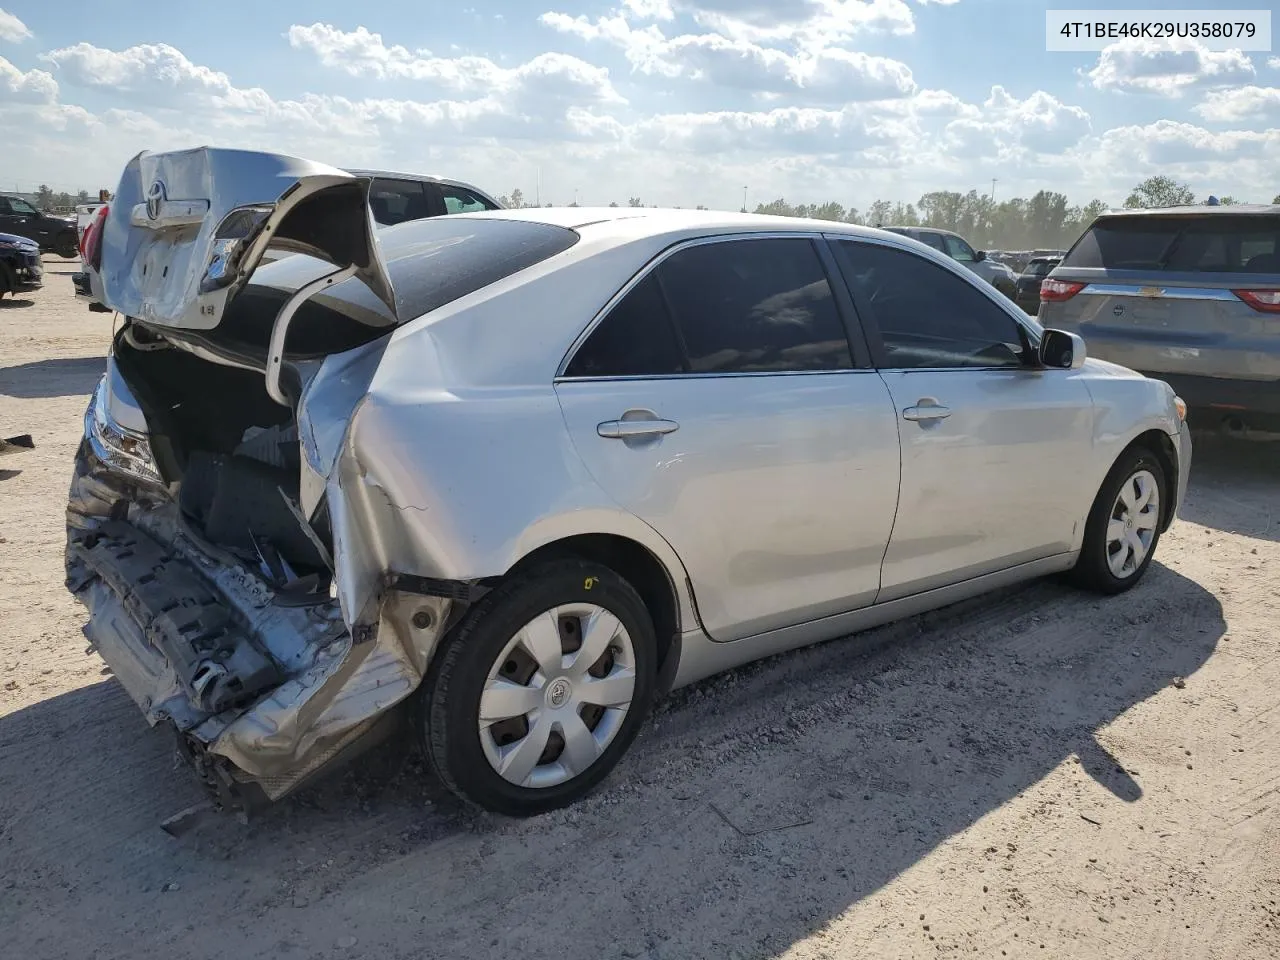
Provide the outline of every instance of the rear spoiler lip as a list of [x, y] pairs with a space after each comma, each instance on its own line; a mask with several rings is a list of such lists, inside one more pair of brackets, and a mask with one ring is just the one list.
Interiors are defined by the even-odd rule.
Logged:
[[[219, 325], [227, 306], [247, 283], [269, 247], [307, 254], [340, 267], [354, 267], [354, 273], [397, 318], [396, 298], [382, 255], [368, 200], [371, 179], [303, 159], [276, 154], [204, 147], [167, 153], [140, 153], [127, 164], [103, 228], [102, 302], [122, 314], [159, 327], [207, 331]], [[250, 207], [258, 219], [247, 234], [218, 235], [231, 217], [242, 215]]]

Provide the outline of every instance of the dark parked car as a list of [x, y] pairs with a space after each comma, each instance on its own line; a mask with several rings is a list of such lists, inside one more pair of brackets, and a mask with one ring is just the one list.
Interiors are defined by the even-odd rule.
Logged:
[[42, 268], [39, 247], [35, 242], [23, 237], [0, 232], [0, 297], [7, 293], [12, 295], [22, 291], [38, 288], [42, 285]]
[[1090, 353], [1169, 382], [1205, 426], [1221, 426], [1233, 433], [1280, 434], [1280, 205], [1204, 206], [1108, 213], [1095, 221], [1042, 284], [1039, 320], [1044, 325], [1077, 333], [1087, 341]]
[[1040, 304], [1040, 288], [1043, 280], [1061, 261], [1061, 257], [1036, 257], [1031, 260], [1018, 278], [1015, 289], [1014, 301], [1026, 312], [1033, 315], [1038, 312]]
[[920, 241], [938, 250], [990, 283], [1007, 296], [1012, 298], [1017, 276], [1004, 264], [988, 258], [984, 251], [976, 251], [964, 238], [953, 232], [934, 228], [888, 226], [883, 229]]
[[76, 224], [74, 219], [45, 214], [20, 197], [0, 196], [0, 232], [10, 234], [36, 241], [41, 251], [51, 251], [67, 259], [78, 255], [78, 240]]

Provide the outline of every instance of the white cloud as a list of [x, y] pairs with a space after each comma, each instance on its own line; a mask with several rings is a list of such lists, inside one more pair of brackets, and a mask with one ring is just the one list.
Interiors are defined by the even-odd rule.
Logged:
[[674, 12], [669, 0], [623, 0], [623, 9], [638, 19], [670, 20], [674, 18]]
[[287, 33], [292, 47], [315, 53], [323, 65], [341, 70], [353, 76], [413, 79], [453, 93], [480, 94], [495, 98], [513, 97], [525, 101], [620, 103], [624, 101], [611, 84], [608, 70], [561, 53], [544, 53], [515, 68], [505, 68], [484, 57], [466, 56], [455, 58], [432, 57], [427, 51], [410, 52], [402, 46], [386, 47], [380, 35], [360, 27], [348, 33], [327, 24], [317, 23], [308, 26], [292, 25]]
[[54, 64], [65, 81], [74, 86], [106, 89], [156, 106], [176, 106], [194, 102], [221, 102], [227, 98], [238, 99], [245, 96], [266, 95], [264, 91], [237, 91], [226, 74], [193, 63], [180, 51], [167, 44], [142, 44], [119, 51], [104, 49], [85, 42], [54, 50], [42, 55], [42, 59]]
[[36, 69], [23, 72], [6, 59], [0, 56], [0, 103], [51, 104], [55, 102], [58, 92], [58, 86], [54, 78], [48, 72]]
[[1232, 122], [1265, 120], [1280, 121], [1280, 88], [1248, 85], [1246, 86], [1209, 92], [1201, 103], [1195, 107], [1195, 112], [1206, 120], [1218, 122]]
[[753, 42], [790, 42], [803, 49], [846, 39], [858, 33], [875, 32], [909, 34], [915, 31], [914, 17], [905, 0], [790, 0], [784, 4], [768, 0], [693, 0], [688, 6], [695, 22], [731, 38]]
[[796, 55], [746, 39], [716, 33], [688, 34], [667, 38], [655, 24], [636, 30], [623, 16], [603, 16], [595, 20], [552, 12], [541, 15], [541, 22], [555, 30], [585, 39], [607, 42], [622, 49], [636, 72], [666, 77], [685, 77], [713, 85], [764, 94], [791, 93], [810, 103], [821, 104], [887, 99], [908, 96], [917, 88], [910, 69], [900, 61], [837, 48], [821, 48]]
[[1073, 146], [1089, 133], [1091, 126], [1090, 116], [1083, 108], [1066, 104], [1044, 91], [1036, 91], [1024, 100], [1019, 100], [999, 85], [993, 88], [979, 115], [968, 113], [946, 124], [946, 135], [953, 150], [975, 158], [1013, 159], [1030, 154], [1055, 154]]
[[34, 36], [29, 28], [16, 16], [0, 7], [0, 39], [8, 42], [19, 43]]
[[1137, 167], [1144, 170], [1154, 170], [1161, 167], [1194, 167], [1216, 162], [1236, 160], [1260, 160], [1273, 151], [1280, 150], [1280, 130], [1249, 131], [1239, 130], [1220, 132], [1210, 131], [1193, 124], [1169, 120], [1160, 120], [1150, 124], [1120, 127], [1109, 130], [1100, 138], [1098, 159], [1127, 171]]
[[1239, 50], [1210, 51], [1193, 41], [1160, 41], [1139, 39], [1121, 41], [1102, 50], [1096, 65], [1084, 74], [1095, 88], [1177, 97], [1190, 88], [1226, 86], [1251, 81], [1257, 73], [1250, 58]]
[[808, 156], [827, 156], [850, 155], [873, 144], [879, 138], [866, 120], [851, 111], [788, 107], [758, 112], [724, 111], [705, 113], [659, 115], [641, 122], [635, 130], [636, 146], [661, 151], [703, 155], [733, 151], [767, 153], [790, 153]]
[[1274, 69], [1280, 70], [1280, 57], [1273, 57], [1268, 59], [1267, 64], [1269, 68]]

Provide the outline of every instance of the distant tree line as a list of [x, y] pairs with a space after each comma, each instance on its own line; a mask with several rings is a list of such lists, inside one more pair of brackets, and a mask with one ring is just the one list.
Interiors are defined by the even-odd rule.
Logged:
[[[990, 196], [971, 190], [965, 194], [949, 191], [926, 192], [915, 204], [877, 200], [864, 210], [834, 202], [792, 205], [782, 198], [755, 206], [753, 213], [827, 220], [874, 226], [923, 226], [955, 231], [979, 247], [1010, 250], [1045, 248], [1065, 248], [1071, 245], [1094, 219], [1111, 208], [1107, 203], [1097, 198], [1084, 205], [1072, 205], [1063, 193], [1042, 190], [1030, 197], [993, 202]], [[1156, 208], [1192, 204], [1198, 201], [1190, 186], [1166, 176], [1153, 176], [1136, 185], [1123, 204], [1125, 208]], [[506, 207], [529, 206], [519, 188], [500, 199]], [[1221, 196], [1216, 201], [1224, 206], [1242, 202], [1231, 196]], [[645, 207], [639, 197], [628, 198], [628, 207]], [[1280, 205], [1280, 194], [1270, 202]]]
[[42, 211], [48, 212], [91, 202], [91, 198], [88, 190], [81, 190], [74, 194], [66, 192], [55, 192], [47, 185], [41, 184], [38, 189], [36, 195], [35, 206]]

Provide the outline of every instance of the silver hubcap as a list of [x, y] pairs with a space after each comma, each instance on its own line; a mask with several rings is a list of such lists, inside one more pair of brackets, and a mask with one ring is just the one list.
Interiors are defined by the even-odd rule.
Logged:
[[600, 606], [583, 603], [556, 607], [529, 621], [508, 643], [489, 671], [480, 702], [478, 725], [483, 751], [493, 769], [509, 782], [523, 787], [542, 788], [555, 786], [583, 773], [596, 761], [620, 729], [630, 707], [635, 687], [635, 656], [631, 637], [616, 617]]
[[1119, 579], [1125, 579], [1136, 573], [1150, 552], [1155, 538], [1160, 515], [1159, 490], [1154, 474], [1144, 469], [1134, 473], [1121, 488], [1112, 509], [1106, 535], [1107, 562], [1113, 575]]

